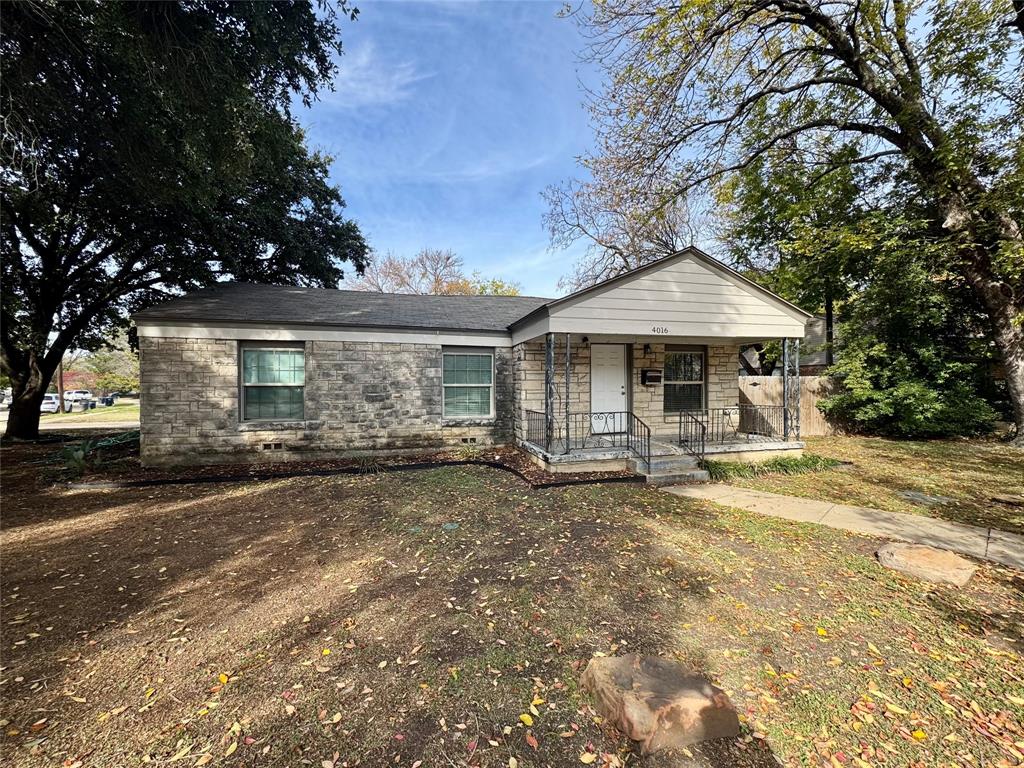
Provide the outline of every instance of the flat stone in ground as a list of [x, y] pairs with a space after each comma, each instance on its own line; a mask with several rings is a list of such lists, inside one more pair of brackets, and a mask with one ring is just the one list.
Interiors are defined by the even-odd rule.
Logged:
[[582, 677], [582, 686], [594, 696], [598, 710], [605, 719], [633, 740], [640, 742], [644, 753], [665, 749], [674, 749], [707, 740], [737, 736], [740, 730], [737, 714], [726, 694], [703, 677], [670, 660], [649, 656], [626, 655], [619, 657], [598, 657], [590, 661]]
[[928, 506], [933, 506], [945, 504], [954, 500], [949, 497], [938, 495], [930, 495], [919, 491], [911, 490], [898, 491], [898, 495], [908, 500], [913, 501]]
[[923, 545], [894, 542], [881, 546], [876, 554], [879, 563], [886, 567], [929, 582], [962, 586], [966, 585], [977, 568], [972, 562], [952, 552]]
[[1014, 506], [1024, 506], [1024, 495], [1010, 494], [999, 494], [992, 497], [992, 500], [998, 503]]

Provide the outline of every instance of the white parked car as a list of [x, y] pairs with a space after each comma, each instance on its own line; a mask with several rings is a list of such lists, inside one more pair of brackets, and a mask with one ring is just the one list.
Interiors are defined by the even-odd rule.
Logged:
[[90, 390], [71, 390], [65, 391], [64, 396], [65, 400], [71, 402], [86, 401], [90, 401], [94, 398]]
[[55, 394], [45, 394], [40, 407], [40, 413], [57, 413], [59, 410], [59, 395], [54, 393]]

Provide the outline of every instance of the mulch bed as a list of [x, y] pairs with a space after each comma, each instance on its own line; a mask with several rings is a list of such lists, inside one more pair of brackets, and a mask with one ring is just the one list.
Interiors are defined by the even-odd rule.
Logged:
[[74, 478], [63, 469], [56, 444], [78, 442], [82, 436], [51, 436], [39, 443], [4, 443], [4, 463], [9, 466], [22, 464], [45, 467], [49, 482], [70, 482], [72, 487], [93, 488], [139, 487], [199, 483], [261, 481], [291, 477], [340, 475], [430, 469], [445, 466], [486, 466], [513, 474], [536, 489], [595, 483], [644, 482], [643, 476], [627, 471], [569, 473], [548, 473], [536, 465], [519, 449], [506, 446], [484, 449], [471, 456], [459, 451], [449, 450], [431, 454], [404, 455], [312, 461], [167, 467], [143, 467], [139, 461], [137, 443], [104, 450], [102, 463], [90, 469], [80, 477]]

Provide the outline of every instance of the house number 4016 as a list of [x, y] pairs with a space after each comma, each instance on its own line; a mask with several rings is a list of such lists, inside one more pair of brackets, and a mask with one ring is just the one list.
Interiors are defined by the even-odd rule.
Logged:
[[669, 334], [670, 332], [667, 327], [659, 326], [652, 326], [652, 332], [656, 334]]

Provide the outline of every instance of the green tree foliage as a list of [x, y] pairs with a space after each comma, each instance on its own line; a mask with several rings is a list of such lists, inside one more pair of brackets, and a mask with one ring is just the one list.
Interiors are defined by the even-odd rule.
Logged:
[[[591, 13], [580, 16], [591, 39], [590, 56], [605, 69], [607, 86], [590, 101], [597, 129], [597, 152], [584, 161], [600, 167], [604, 181], [630, 200], [648, 201], [652, 192], [663, 191], [663, 206], [716, 186], [759, 161], [801, 165], [811, 178], [852, 166], [869, 170], [895, 168], [916, 191], [932, 228], [943, 232], [954, 254], [948, 265], [980, 301], [1003, 360], [1020, 444], [1024, 447], [1024, 120], [1024, 80], [1021, 76], [1024, 11], [1011, 0], [892, 0], [888, 3], [823, 0], [683, 0], [672, 5], [654, 0], [597, 0]], [[883, 211], [889, 188], [859, 186], [864, 206]]]
[[129, 346], [126, 335], [120, 335], [91, 353], [85, 360], [85, 367], [94, 376], [95, 388], [106, 394], [114, 392], [138, 392], [140, 388], [140, 373], [138, 353]]
[[982, 308], [956, 272], [934, 270], [948, 255], [948, 245], [931, 243], [920, 222], [909, 222], [887, 217], [877, 217], [860, 223], [850, 238], [870, 261], [864, 287], [844, 305], [837, 363], [829, 371], [843, 386], [839, 393], [819, 404], [823, 412], [851, 430], [907, 438], [982, 434], [990, 430], [997, 413], [980, 393], [995, 353]]
[[[990, 428], [995, 414], [981, 393], [996, 353], [983, 307], [953, 267], [957, 249], [927, 215], [912, 187], [899, 177], [847, 167], [817, 179], [802, 166], [756, 162], [736, 175], [721, 191], [727, 225], [722, 233], [738, 266], [784, 296], [818, 312], [833, 298], [840, 310], [839, 360], [829, 372], [844, 383], [844, 392], [824, 402], [823, 410], [850, 430], [906, 437], [931, 437], [984, 432]], [[884, 210], [863, 205], [860, 189], [883, 184], [889, 193]]]
[[359, 270], [367, 248], [356, 225], [342, 216], [342, 195], [328, 181], [329, 158], [309, 150], [291, 112], [294, 98], [308, 103], [332, 79], [340, 50], [339, 15], [350, 15], [343, 4], [314, 7], [309, 0], [286, 0], [270, 3], [180, 2], [63, 2], [33, 0], [4, 6], [0, 83], [2, 182], [2, 371], [11, 377], [14, 397], [7, 435], [26, 438], [37, 434], [39, 403], [64, 351], [70, 347], [93, 348], [130, 313], [174, 292], [193, 289], [223, 278], [288, 284], [337, 285], [345, 260]]

